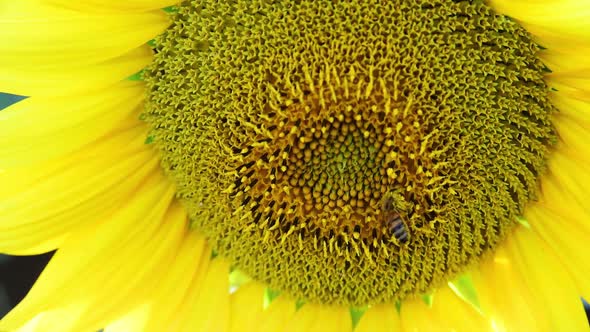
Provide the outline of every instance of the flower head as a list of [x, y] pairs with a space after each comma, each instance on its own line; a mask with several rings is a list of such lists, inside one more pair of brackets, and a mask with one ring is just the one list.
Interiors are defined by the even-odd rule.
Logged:
[[[0, 56], [0, 89], [31, 97], [0, 113], [0, 176], [6, 185], [0, 191], [0, 251], [19, 255], [59, 250], [26, 299], [0, 322], [0, 329], [15, 329], [23, 325], [40, 330], [196, 330], [286, 330], [383, 331], [396, 327], [405, 330], [491, 330], [587, 328], [579, 297], [590, 295], [584, 276], [590, 265], [581, 250], [590, 231], [586, 197], [589, 129], [587, 75], [589, 60], [573, 46], [590, 49], [590, 37], [573, 15], [590, 16], [590, 6], [572, 1], [532, 3], [530, 12], [523, 11], [524, 1], [286, 1], [192, 1], [138, 0], [121, 3], [102, 0], [26, 0], [4, 13], [6, 52]], [[546, 15], [555, 9], [565, 14]]]

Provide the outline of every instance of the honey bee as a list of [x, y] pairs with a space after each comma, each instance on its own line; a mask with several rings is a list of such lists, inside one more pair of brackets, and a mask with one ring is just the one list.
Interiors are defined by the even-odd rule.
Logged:
[[403, 244], [407, 243], [409, 239], [409, 235], [407, 231], [407, 228], [400, 214], [397, 210], [395, 205], [395, 201], [393, 195], [386, 195], [383, 200], [382, 209], [382, 213], [385, 225], [389, 234], [395, 236], [399, 243]]

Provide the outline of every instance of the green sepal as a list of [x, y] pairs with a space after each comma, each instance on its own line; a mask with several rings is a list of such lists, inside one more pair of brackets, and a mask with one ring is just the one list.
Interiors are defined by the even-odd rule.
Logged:
[[272, 301], [280, 295], [280, 291], [273, 290], [269, 288], [265, 288], [264, 294], [263, 307], [266, 309], [272, 302]]
[[302, 308], [306, 303], [306, 301], [302, 299], [298, 299], [295, 304], [296, 308], [296, 311]]
[[364, 306], [366, 307], [359, 307], [361, 308], [355, 307], [350, 308], [350, 317], [351, 315], [353, 329], [357, 326], [361, 318], [368, 309], [368, 307]]
[[170, 7], [166, 7], [162, 9], [164, 11], [169, 14], [174, 13], [178, 11], [178, 8], [175, 6], [168, 6]]
[[127, 80], [134, 81], [143, 81], [143, 74], [144, 70], [143, 69], [138, 72], [128, 77]]
[[477, 295], [477, 291], [469, 274], [463, 274], [457, 278], [453, 281], [449, 282], [449, 287], [462, 299], [471, 305], [479, 311], [481, 311], [481, 306]]
[[529, 223], [524, 217], [518, 216], [517, 215], [516, 220], [517, 222], [528, 229], [531, 229], [531, 225]]
[[421, 296], [421, 297], [425, 304], [426, 303], [428, 307], [432, 307], [434, 296], [432, 293], [430, 294], [425, 294]]
[[251, 278], [240, 270], [236, 268], [235, 268], [230, 272], [229, 276], [229, 280], [230, 286], [235, 287], [239, 287], [244, 284], [250, 281], [252, 279]]

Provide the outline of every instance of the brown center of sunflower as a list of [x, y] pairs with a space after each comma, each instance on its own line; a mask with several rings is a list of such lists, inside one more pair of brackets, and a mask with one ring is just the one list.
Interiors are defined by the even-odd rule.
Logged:
[[554, 136], [550, 120], [552, 108], [543, 79], [544, 65], [535, 57], [538, 48], [515, 22], [496, 14], [479, 1], [421, 0], [410, 1], [253, 0], [216, 1], [184, 2], [173, 15], [172, 27], [155, 41], [156, 59], [144, 75], [150, 91], [144, 117], [152, 126], [151, 136], [162, 153], [163, 167], [178, 186], [178, 196], [184, 202], [195, 228], [208, 236], [216, 251], [255, 279], [307, 301], [356, 305], [395, 301], [440, 285], [493, 249], [514, 225], [527, 202], [534, 199], [537, 179]]

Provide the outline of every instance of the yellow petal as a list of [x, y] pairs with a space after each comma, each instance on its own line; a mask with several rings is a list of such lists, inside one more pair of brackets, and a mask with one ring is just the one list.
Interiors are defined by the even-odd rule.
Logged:
[[[590, 150], [585, 150], [582, 148], [573, 150], [559, 149], [559, 148], [550, 156], [549, 163], [549, 168], [558, 180], [563, 188], [568, 191], [582, 203], [584, 199], [589, 197], [590, 193], [590, 164], [584, 162], [587, 158], [587, 154]], [[582, 141], [582, 136], [577, 139]], [[590, 139], [589, 135], [586, 139]]]
[[138, 118], [138, 108], [144, 100], [144, 85], [137, 82], [121, 82], [103, 90], [83, 94], [60, 97], [32, 97], [19, 102], [0, 112], [0, 168], [6, 169], [35, 163], [57, 157], [80, 148], [109, 134], [123, 129], [141, 124]]
[[579, 90], [588, 93], [590, 92], [590, 77], [586, 76], [580, 77], [578, 75], [558, 74], [548, 74], [545, 79], [549, 86], [554, 87], [564, 86]]
[[520, 0], [488, 0], [488, 3], [497, 11], [501, 13], [514, 18], [524, 23], [526, 29], [535, 34], [537, 31], [535, 27], [543, 28], [558, 33], [586, 40], [590, 39], [590, 3], [586, 1], [574, 0], [544, 0], [540, 1]]
[[347, 332], [352, 331], [352, 320], [350, 314], [349, 308], [344, 306], [333, 306], [314, 304], [304, 304], [286, 324], [284, 331], [289, 332]]
[[62, 159], [30, 167], [0, 172], [0, 181], [3, 185], [0, 190], [0, 252], [16, 254], [35, 254], [55, 249], [63, 240], [63, 236], [85, 225], [99, 223], [120, 209], [141, 183], [155, 171], [159, 171], [158, 156], [142, 143], [145, 131], [142, 127], [115, 134], [107, 140], [92, 144]]
[[350, 309], [346, 306], [337, 306], [317, 305], [318, 308], [317, 312], [320, 319], [315, 322], [309, 331], [324, 332], [352, 332], [352, 318], [350, 314]]
[[412, 299], [406, 300], [402, 303], [400, 311], [401, 323], [404, 332], [416, 332], [439, 331], [447, 331], [444, 326], [437, 318], [434, 313], [421, 298]]
[[457, 296], [454, 291], [447, 287], [440, 287], [435, 293], [431, 310], [436, 318], [440, 325], [445, 327], [447, 331], [492, 331], [491, 322], [486, 320], [475, 308]]
[[[160, 218], [158, 228], [143, 238], [141, 234], [135, 235], [127, 247], [117, 250], [117, 257], [111, 258], [108, 264], [120, 267], [115, 271], [108, 273], [107, 282], [92, 284], [84, 288], [98, 292], [97, 296], [89, 299], [90, 304], [89, 309], [83, 313], [71, 328], [71, 332], [95, 329], [99, 327], [103, 327], [131, 309], [137, 307], [138, 303], [143, 303], [152, 292], [151, 290], [159, 286], [159, 282], [163, 276], [157, 277], [158, 272], [168, 268], [170, 262], [176, 255], [181, 246], [182, 239], [186, 236], [187, 228], [186, 215], [182, 207], [177, 202], [170, 206], [163, 219]], [[162, 197], [163, 202], [169, 201], [167, 194]], [[153, 220], [158, 220], [157, 215]], [[86, 299], [85, 295], [79, 296]]]
[[375, 305], [368, 309], [361, 318], [354, 331], [357, 332], [388, 332], [401, 331], [401, 322], [397, 311], [394, 305], [389, 304], [387, 305]]
[[116, 58], [110, 59], [94, 65], [65, 67], [58, 70], [34, 67], [24, 70], [13, 68], [3, 68], [0, 72], [0, 91], [25, 96], [61, 96], [101, 89], [112, 85], [138, 72], [151, 62], [153, 55], [151, 48], [146, 45], [135, 49]]
[[82, 314], [82, 313], [86, 308], [76, 304], [62, 307], [58, 309], [49, 310], [38, 314], [24, 325], [16, 330], [15, 332], [41, 332], [59, 330], [61, 331], [61, 326], [70, 326], [75, 318]]
[[[173, 327], [171, 323], [178, 317], [180, 312], [186, 308], [184, 301], [187, 293], [191, 293], [191, 288], [199, 290], [202, 284], [202, 281], [209, 265], [211, 250], [207, 244], [204, 237], [195, 230], [190, 230], [185, 238], [183, 244], [177, 252], [177, 257], [169, 262], [169, 267], [158, 271], [157, 275], [161, 275], [162, 279], [146, 298], [150, 308], [150, 314], [149, 314], [143, 331], [148, 332], [161, 332]], [[176, 331], [177, 327], [171, 330]]]
[[578, 52], [583, 52], [587, 53], [590, 49], [590, 40], [587, 38], [582, 38], [562, 33], [558, 31], [552, 31], [550, 27], [544, 27], [523, 22], [520, 22], [527, 31], [532, 34], [533, 39], [540, 45], [547, 49], [570, 54]]
[[138, 306], [133, 310], [115, 321], [107, 326], [102, 330], [105, 332], [128, 332], [145, 331], [147, 326], [146, 325], [148, 318], [151, 313], [150, 308], [146, 303], [142, 305]]
[[[203, 236], [193, 230], [187, 233], [182, 244], [176, 251], [176, 257], [167, 262], [167, 267], [154, 271], [151, 278], [158, 281], [156, 286], [149, 289], [148, 294], [144, 294], [145, 301], [106, 327], [104, 332], [127, 331], [160, 332], [165, 331], [177, 331], [182, 324], [187, 323], [182, 319], [178, 320], [179, 313], [186, 308], [184, 301], [187, 293], [191, 293], [191, 288], [199, 291], [202, 285], [202, 280], [208, 268], [211, 252]], [[130, 329], [134, 326], [138, 329]], [[176, 318], [177, 322], [173, 323]]]
[[151, 278], [154, 271], [164, 268], [178, 249], [179, 243], [186, 228], [186, 217], [179, 205], [169, 208], [174, 192], [173, 188], [158, 171], [148, 179], [138, 190], [142, 194], [134, 197], [114, 215], [98, 224], [88, 224], [70, 235], [48, 265], [25, 299], [0, 322], [0, 329], [12, 330], [35, 316], [39, 312], [54, 310], [64, 306], [74, 305], [82, 310], [80, 316], [75, 317], [69, 326], [59, 326], [59, 331], [97, 330], [137, 305], [139, 301], [144, 299], [150, 287], [154, 287], [157, 280]]
[[532, 229], [539, 237], [543, 239], [546, 245], [550, 247], [565, 267], [574, 282], [579, 294], [587, 299], [590, 298], [590, 284], [587, 276], [590, 275], [590, 258], [587, 254], [587, 242], [590, 237], [590, 227], [585, 229], [578, 226], [578, 223], [574, 220], [569, 220], [558, 213], [542, 207], [536, 204], [532, 204], [526, 211], [525, 217], [532, 227]]
[[[148, 312], [145, 316], [145, 321], [142, 321], [142, 327], [139, 331], [153, 332], [165, 331], [171, 327], [171, 323], [181, 308], [185, 295], [189, 290], [191, 283], [203, 281], [195, 277], [202, 271], [206, 271], [207, 269], [211, 252], [207, 246], [204, 237], [195, 231], [190, 231], [185, 238], [183, 243], [179, 250], [175, 259], [171, 261], [162, 280], [150, 292], [146, 297], [146, 303], [137, 308], [130, 314], [132, 316], [122, 318], [123, 321], [128, 320], [135, 320], [134, 312], [143, 308], [147, 307]], [[122, 331], [128, 331], [123, 328]]]
[[586, 102], [590, 102], [590, 91], [585, 91], [581, 89], [571, 87], [565, 84], [557, 82], [551, 82], [550, 80], [546, 79], [547, 82], [551, 87], [556, 89], [558, 93], [563, 95], [567, 97]]
[[20, 0], [14, 4], [0, 11], [0, 49], [0, 67], [3, 72], [8, 69], [12, 72], [20, 72], [24, 74], [53, 73], [58, 74], [69, 69], [95, 65], [123, 55], [145, 44], [166, 29], [170, 22], [166, 14], [161, 11], [134, 13], [113, 13], [107, 14], [78, 12], [47, 5], [32, 0]]
[[552, 49], [546, 49], [539, 53], [539, 56], [547, 66], [551, 69], [552, 73], [561, 75], [565, 74], [573, 76], [583, 76], [588, 77], [590, 74], [590, 54], [576, 49], [569, 50], [565, 49], [559, 49], [561, 50], [550, 48]]
[[[559, 113], [555, 115], [554, 125], [556, 125], [562, 140], [568, 145], [572, 143], [574, 144], [573, 149], [581, 150], [590, 148], [590, 145], [586, 145], [580, 144], [580, 141], [587, 141], [587, 136], [582, 136], [590, 134], [590, 102], [585, 101], [573, 98], [569, 98], [563, 94], [558, 92], [551, 93], [551, 102], [558, 108]], [[572, 119], [573, 123], [577, 125], [570, 129], [568, 126], [572, 121], [567, 121]]]
[[294, 315], [296, 310], [295, 301], [283, 295], [281, 295], [272, 301], [269, 307], [264, 311], [260, 321], [259, 330], [261, 332], [271, 332], [282, 331]]
[[[171, 331], [183, 331], [189, 329], [193, 315], [193, 305], [197, 300], [202, 288], [204, 284], [204, 280], [208, 273], [211, 261], [210, 256], [211, 252], [208, 247], [203, 253], [199, 262], [195, 266], [195, 270], [189, 270], [192, 277], [190, 281], [189, 286], [182, 294], [182, 300], [175, 310], [177, 310], [165, 326]], [[152, 328], [152, 331], [157, 332], [158, 330]]]
[[562, 330], [567, 331], [589, 331], [590, 329], [580, 298], [572, 280], [553, 252], [532, 232], [521, 227], [516, 230], [508, 243], [509, 253], [516, 267], [525, 280], [526, 285], [535, 296], [537, 303], [546, 305], [544, 312], [538, 311], [536, 316], [542, 315], [550, 324], [550, 331]]
[[252, 281], [240, 287], [236, 292], [231, 295], [230, 302], [230, 332], [257, 332], [259, 320], [263, 310], [264, 286], [257, 282]]
[[73, 2], [68, 0], [47, 0], [49, 3], [77, 10], [84, 11], [96, 10], [99, 11], [142, 11], [168, 7], [176, 4], [180, 2], [180, 0], [131, 0], [123, 1], [101, 0], [86, 0]]
[[484, 316], [490, 321], [495, 331], [507, 332], [512, 331], [548, 331], [549, 323], [544, 315], [544, 309], [548, 304], [539, 302], [538, 298], [529, 289], [524, 282], [525, 276], [520, 273], [508, 254], [505, 245], [496, 249], [494, 256], [487, 259], [482, 262], [479, 269], [474, 269], [471, 273]]
[[580, 224], [582, 225], [590, 223], [590, 207], [587, 202], [589, 192], [590, 176], [590, 167], [582, 161], [585, 159], [578, 160], [577, 156], [582, 153], [571, 152], [569, 156], [565, 154], [568, 150], [559, 148], [549, 157], [549, 171], [541, 177], [541, 195], [539, 203], [555, 211], [563, 211], [564, 215], [573, 220], [586, 220]]
[[185, 332], [204, 332], [213, 331], [224, 332], [228, 330], [229, 312], [229, 263], [220, 257], [212, 260], [206, 275], [201, 285], [195, 285], [199, 288], [196, 296], [184, 304], [187, 308], [188, 315], [184, 319], [180, 318], [184, 326], [178, 331]]

